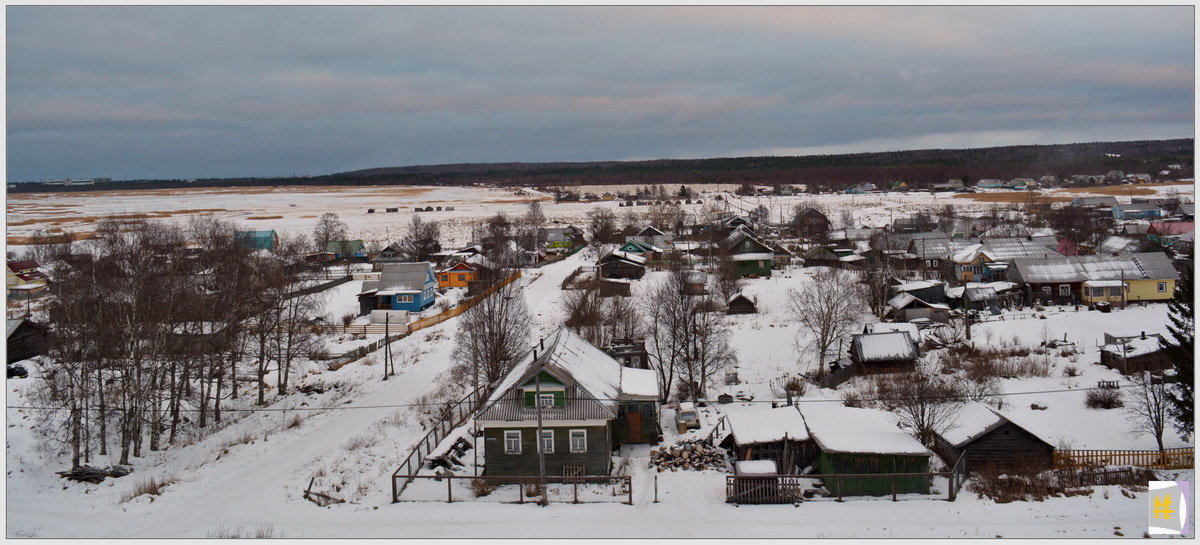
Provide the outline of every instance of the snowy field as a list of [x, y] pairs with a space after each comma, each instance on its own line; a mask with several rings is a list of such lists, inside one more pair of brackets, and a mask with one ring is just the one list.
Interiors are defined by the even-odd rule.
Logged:
[[[96, 219], [113, 215], [130, 219], [145, 218], [186, 223], [188, 216], [208, 214], [235, 222], [245, 229], [274, 229], [282, 233], [309, 235], [322, 213], [333, 211], [347, 224], [352, 237], [382, 244], [399, 239], [406, 230], [416, 207], [454, 207], [453, 211], [419, 212], [422, 219], [440, 222], [445, 247], [469, 243], [471, 225], [498, 212], [520, 216], [530, 200], [542, 200], [547, 220], [582, 226], [587, 225], [587, 212], [597, 207], [611, 209], [619, 217], [628, 211], [647, 212], [650, 206], [626, 208], [611, 200], [588, 203], [554, 203], [549, 194], [530, 189], [510, 188], [378, 186], [361, 187], [204, 188], [165, 190], [8, 194], [6, 206], [9, 250], [19, 249], [36, 230], [86, 233], [93, 230]], [[986, 203], [948, 193], [894, 193], [853, 195], [837, 194], [778, 197], [737, 197], [730, 194], [731, 185], [692, 185], [705, 205], [681, 205], [691, 213], [714, 203], [727, 210], [746, 212], [762, 204], [771, 212], [773, 222], [789, 214], [795, 204], [815, 200], [826, 207], [831, 220], [838, 224], [842, 210], [851, 210], [857, 226], [879, 227], [890, 224], [892, 218], [951, 205], [965, 212], [976, 212], [1013, 203]], [[1192, 185], [1158, 185], [1149, 187], [1160, 194], [1192, 193]], [[580, 186], [579, 192], [632, 191], [637, 186]], [[1078, 196], [1086, 193], [1049, 190], [1046, 196]], [[719, 194], [732, 200], [727, 203], [712, 199]], [[1130, 196], [1117, 194], [1118, 201], [1129, 202]], [[399, 208], [397, 213], [385, 213], [384, 208]], [[679, 186], [665, 186], [668, 191], [677, 191]]]
[[[581, 505], [554, 503], [547, 507], [501, 503], [505, 495], [515, 500], [515, 491], [502, 489], [476, 502], [465, 487], [455, 490], [456, 503], [444, 503], [444, 483], [425, 482], [405, 492], [407, 501], [391, 505], [389, 476], [414, 442], [424, 435], [419, 407], [406, 406], [447, 385], [457, 318], [394, 342], [398, 375], [382, 382], [380, 364], [361, 360], [330, 372], [313, 363], [295, 383], [325, 385], [325, 394], [289, 394], [268, 406], [289, 411], [228, 414], [219, 431], [203, 439], [136, 459], [136, 473], [96, 485], [67, 482], [53, 475], [69, 463], [62, 454], [50, 451], [33, 432], [33, 410], [7, 409], [7, 536], [14, 537], [209, 537], [263, 533], [278, 537], [909, 537], [1080, 537], [1141, 536], [1146, 522], [1146, 493], [1123, 494], [1119, 487], [1095, 487], [1092, 495], [999, 505], [964, 491], [954, 503], [945, 501], [945, 480], [935, 480], [933, 496], [904, 496], [896, 504], [885, 498], [853, 498], [844, 503], [809, 501], [799, 506], [732, 506], [724, 503], [724, 473], [714, 470], [659, 473], [649, 468], [649, 446], [624, 447], [618, 456], [627, 460], [633, 481], [633, 506], [615, 502]], [[1054, 370], [1047, 378], [1002, 380], [1005, 393], [1068, 391], [1010, 396], [1005, 409], [1052, 443], [1076, 448], [1153, 449], [1152, 438], [1129, 435], [1122, 412], [1085, 409], [1082, 388], [1121, 376], [1099, 365], [1097, 343], [1105, 331], [1164, 331], [1165, 304], [1101, 313], [1051, 307], [1038, 317], [984, 323], [975, 327], [977, 342], [1038, 344], [1045, 338], [1068, 338], [1083, 350], [1075, 359], [1049, 356]], [[674, 412], [663, 409], [665, 442], [702, 436], [719, 420], [721, 411], [749, 411], [780, 398], [779, 379], [811, 368], [811, 351], [797, 351], [807, 340], [787, 314], [786, 293], [811, 281], [812, 271], [792, 268], [768, 279], [745, 280], [745, 291], [760, 298], [761, 314], [730, 317], [741, 383], [719, 388], [756, 401], [702, 409], [703, 429], [680, 436], [670, 427]], [[562, 321], [562, 279], [587, 261], [584, 251], [562, 262], [527, 272], [522, 282], [537, 336], [549, 333]], [[311, 478], [315, 489], [349, 500], [323, 509], [301, 497]], [[327, 292], [327, 308], [341, 310], [356, 289], [354, 281]], [[8, 405], [25, 405], [32, 380], [7, 381]], [[158, 496], [127, 497], [135, 487], [149, 478], [171, 481]], [[799, 403], [839, 399], [839, 391], [810, 387]], [[665, 273], [653, 273], [633, 285], [636, 295]], [[1081, 370], [1079, 377], [1064, 377], [1061, 371], [1070, 364]], [[1167, 447], [1187, 444], [1171, 431]], [[100, 457], [91, 464], [103, 466], [116, 460]], [[652, 501], [656, 476], [659, 502]]]

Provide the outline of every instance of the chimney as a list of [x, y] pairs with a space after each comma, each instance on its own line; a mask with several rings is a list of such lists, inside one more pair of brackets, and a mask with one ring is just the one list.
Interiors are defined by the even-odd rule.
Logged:
[[1141, 334], [1141, 339], [1146, 339], [1146, 335], [1145, 331], [1142, 331]]

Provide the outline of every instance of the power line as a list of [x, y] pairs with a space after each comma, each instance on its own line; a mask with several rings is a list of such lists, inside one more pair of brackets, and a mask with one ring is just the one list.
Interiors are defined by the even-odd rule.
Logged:
[[[447, 406], [448, 402], [427, 402], [425, 403], [411, 403], [344, 406], [272, 408], [221, 408], [220, 412], [273, 412], [378, 409], [436, 406]], [[1106, 389], [1099, 387], [1017, 392], [987, 393], [972, 395], [940, 396], [921, 397], [928, 400], [975, 400], [983, 398], [1074, 392], [1081, 392]], [[120, 407], [105, 407], [105, 411], [120, 412], [133, 410], [147, 412], [170, 412], [172, 408], [143, 408], [135, 409]], [[843, 403], [844, 399], [793, 398], [792, 404], [809, 403]], [[5, 409], [62, 411], [73, 409], [70, 407], [20, 406], [12, 405]], [[611, 398], [571, 397], [564, 400], [581, 401], [628, 401], [623, 399]], [[855, 401], [899, 401], [916, 398], [911, 397], [859, 398]], [[779, 399], [763, 400], [738, 400], [734, 403], [782, 403]], [[188, 408], [178, 408], [178, 412], [199, 413], [202, 409]], [[91, 406], [79, 408], [86, 410], [100, 410], [96, 407]], [[210, 408], [205, 411], [215, 411]]]

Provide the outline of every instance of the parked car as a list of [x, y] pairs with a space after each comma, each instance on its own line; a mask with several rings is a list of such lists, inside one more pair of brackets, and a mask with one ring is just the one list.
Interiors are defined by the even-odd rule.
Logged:
[[684, 433], [688, 430], [693, 429], [697, 429], [701, 428], [698, 412], [693, 402], [684, 402], [677, 404], [675, 415], [676, 425], [680, 433]]
[[28, 373], [27, 369], [23, 366], [19, 364], [7, 364], [7, 378], [28, 378]]

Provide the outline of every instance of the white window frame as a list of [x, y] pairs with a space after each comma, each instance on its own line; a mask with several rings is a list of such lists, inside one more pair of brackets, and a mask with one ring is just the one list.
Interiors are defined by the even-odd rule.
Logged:
[[[505, 454], [519, 455], [521, 454], [522, 436], [521, 430], [504, 430], [504, 450]], [[511, 448], [510, 441], [515, 439], [515, 449]]]
[[1059, 296], [1063, 296], [1063, 297], [1071, 295], [1070, 284], [1060, 284], [1058, 292]]
[[569, 449], [571, 453], [583, 453], [587, 452], [587, 429], [573, 429], [569, 431]]
[[1043, 293], [1048, 294], [1052, 293], [1052, 287], [1049, 285], [1044, 285], [1042, 288]]
[[551, 454], [554, 453], [554, 430], [542, 430], [540, 446], [543, 453]]
[[402, 294], [396, 296], [397, 302], [402, 303], [409, 303], [413, 302], [413, 295], [406, 295]]
[[1157, 282], [1158, 292], [1163, 293], [1167, 292], [1167, 282]]
[[[553, 408], [555, 405], [555, 397], [553, 393], [541, 393], [535, 395], [537, 396], [536, 403], [535, 407], [548, 408]], [[544, 403], [547, 399], [550, 400], [548, 404]]]

